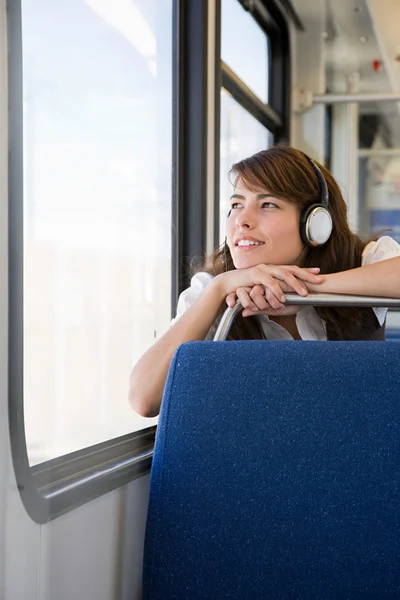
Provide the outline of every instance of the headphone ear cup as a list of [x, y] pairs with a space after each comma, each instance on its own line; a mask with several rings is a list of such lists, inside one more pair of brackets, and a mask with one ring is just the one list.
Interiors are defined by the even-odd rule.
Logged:
[[333, 229], [333, 225], [332, 218], [328, 209], [318, 204], [314, 204], [304, 210], [300, 219], [300, 235], [303, 242], [304, 243], [312, 247], [320, 246], [326, 243], [329, 239]]

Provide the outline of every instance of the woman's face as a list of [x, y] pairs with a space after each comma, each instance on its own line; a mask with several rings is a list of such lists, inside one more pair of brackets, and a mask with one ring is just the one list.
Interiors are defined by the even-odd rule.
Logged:
[[231, 198], [231, 213], [227, 220], [226, 229], [227, 242], [236, 269], [246, 268], [262, 264], [289, 265], [297, 264], [303, 249], [303, 244], [300, 237], [299, 226], [299, 210], [296, 205], [275, 197], [266, 190], [250, 191], [238, 180]]

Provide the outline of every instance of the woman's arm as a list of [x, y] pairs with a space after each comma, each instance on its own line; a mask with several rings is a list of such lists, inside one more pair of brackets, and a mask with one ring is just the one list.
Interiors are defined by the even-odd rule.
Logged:
[[225, 297], [216, 277], [210, 283], [198, 299], [180, 318], [140, 359], [135, 366], [130, 376], [129, 395], [130, 404], [135, 411], [145, 417], [153, 417], [159, 413], [163, 390], [171, 361], [176, 349], [183, 343], [190, 341], [203, 340], [216, 319], [219, 309]]
[[261, 284], [272, 293], [280, 297], [283, 293], [280, 285], [285, 283], [290, 291], [294, 291], [302, 295], [308, 295], [304, 283], [317, 282], [320, 278], [315, 274], [313, 269], [304, 269], [294, 266], [259, 265], [259, 266], [246, 269], [228, 271], [217, 276], [211, 281], [199, 297], [164, 335], [143, 355], [135, 366], [130, 376], [129, 393], [129, 400], [132, 407], [137, 413], [147, 417], [156, 416], [159, 412], [163, 391], [171, 360], [178, 346], [188, 341], [203, 340], [214, 322], [228, 294], [243, 286], [250, 286]]
[[307, 283], [309, 292], [332, 293], [377, 296], [400, 298], [400, 257], [395, 257], [358, 268], [336, 273], [323, 275], [324, 281], [318, 285]]

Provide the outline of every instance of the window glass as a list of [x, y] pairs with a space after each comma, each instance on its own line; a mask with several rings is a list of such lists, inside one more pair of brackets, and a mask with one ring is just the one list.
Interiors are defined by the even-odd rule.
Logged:
[[[394, 102], [380, 102], [360, 105], [359, 126], [359, 181], [360, 231], [365, 239], [373, 234], [386, 229], [388, 234], [400, 244], [400, 117], [398, 103]], [[400, 329], [400, 311], [389, 311], [387, 319], [387, 327]]]
[[272, 134], [257, 120], [240, 105], [229, 93], [222, 89], [221, 94], [221, 134], [220, 157], [220, 243], [224, 242], [226, 216], [230, 206], [230, 197], [233, 193], [229, 173], [232, 164], [257, 152], [266, 149], [271, 146], [273, 141]]
[[381, 229], [390, 229], [389, 234], [400, 243], [400, 118], [397, 103], [379, 102], [381, 103], [360, 105], [359, 124], [359, 195], [360, 217], [360, 231], [365, 237]]
[[66, 0], [57, 3], [50, 0], [22, 0], [23, 65], [24, 195], [24, 412], [29, 460], [33, 464], [151, 425], [155, 421], [138, 417], [128, 405], [128, 378], [133, 365], [144, 351], [167, 329], [170, 321], [171, 258], [172, 0]]
[[269, 40], [265, 33], [254, 19], [249, 12], [245, 11], [237, 0], [222, 0], [221, 33], [221, 58], [236, 74], [264, 103], [268, 103]]
[[362, 195], [362, 220], [364, 232], [368, 235], [383, 229], [389, 229], [388, 234], [400, 243], [400, 147], [397, 155], [388, 156], [378, 153], [372, 153], [367, 157], [360, 159], [360, 175], [365, 173], [365, 181], [361, 182], [360, 191]]

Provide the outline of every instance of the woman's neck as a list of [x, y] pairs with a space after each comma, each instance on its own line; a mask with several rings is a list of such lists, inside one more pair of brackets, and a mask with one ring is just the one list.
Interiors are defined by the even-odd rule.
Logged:
[[296, 315], [289, 315], [287, 316], [271, 316], [270, 319], [275, 322], [281, 326], [296, 340], [301, 340], [297, 327], [296, 320]]

